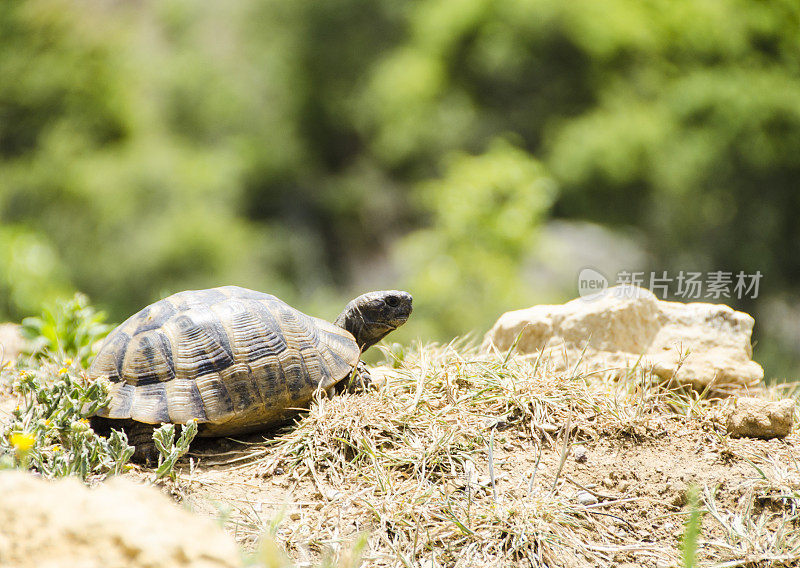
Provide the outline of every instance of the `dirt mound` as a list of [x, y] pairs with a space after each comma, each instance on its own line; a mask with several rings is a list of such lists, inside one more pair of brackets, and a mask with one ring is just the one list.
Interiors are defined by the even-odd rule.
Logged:
[[44, 568], [67, 567], [96, 568], [230, 568], [240, 566], [239, 551], [233, 540], [208, 519], [197, 517], [177, 506], [156, 489], [139, 485], [125, 479], [114, 479], [94, 489], [88, 489], [77, 480], [46, 481], [23, 472], [3, 472], [0, 476], [0, 565], [9, 568]]

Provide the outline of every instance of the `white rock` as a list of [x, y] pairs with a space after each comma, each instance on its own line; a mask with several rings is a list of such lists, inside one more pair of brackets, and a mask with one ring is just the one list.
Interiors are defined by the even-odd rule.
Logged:
[[17, 471], [0, 473], [0, 565], [18, 568], [39, 567], [51, 568], [72, 566], [84, 568], [189, 568], [231, 568], [240, 566], [239, 550], [234, 541], [209, 519], [199, 517], [179, 507], [156, 489], [121, 479], [113, 479], [91, 490], [75, 479], [49, 481]]
[[616, 375], [622, 375], [638, 364], [663, 379], [669, 379], [701, 389], [709, 385], [752, 385], [763, 379], [763, 368], [752, 360], [751, 337], [754, 321], [751, 316], [721, 304], [668, 302], [659, 300], [648, 290], [627, 286], [617, 286], [596, 297], [579, 298], [562, 305], [542, 305], [503, 314], [484, 338], [483, 349], [506, 353], [513, 345], [516, 353], [522, 355], [537, 355], [543, 348], [555, 370], [571, 368], [581, 360], [582, 370], [616, 369]]

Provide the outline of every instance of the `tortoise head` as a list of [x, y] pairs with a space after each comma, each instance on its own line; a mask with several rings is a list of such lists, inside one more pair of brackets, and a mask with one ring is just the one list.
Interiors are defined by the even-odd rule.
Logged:
[[379, 341], [389, 333], [405, 323], [412, 311], [412, 298], [410, 294], [404, 291], [391, 290], [370, 292], [362, 295], [349, 302], [341, 314], [335, 319], [335, 324], [350, 332], [355, 338], [362, 352]]

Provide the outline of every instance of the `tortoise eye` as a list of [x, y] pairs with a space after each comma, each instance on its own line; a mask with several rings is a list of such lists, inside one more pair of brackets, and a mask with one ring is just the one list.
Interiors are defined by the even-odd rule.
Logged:
[[389, 296], [385, 301], [388, 306], [393, 308], [398, 307], [400, 302], [398, 298], [394, 296]]

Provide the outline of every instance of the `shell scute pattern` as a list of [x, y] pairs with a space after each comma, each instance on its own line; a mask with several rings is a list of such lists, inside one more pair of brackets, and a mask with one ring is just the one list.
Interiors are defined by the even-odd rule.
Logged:
[[158, 422], [164, 422], [169, 421], [169, 415], [166, 396], [166, 389], [164, 383], [151, 383], [153, 384], [139, 385], [135, 390], [131, 406], [131, 413], [130, 418], [137, 421], [154, 420]]
[[132, 336], [141, 334], [145, 332], [158, 329], [168, 320], [175, 315], [176, 309], [173, 304], [162, 300], [150, 306], [146, 307], [129, 320], [128, 328]]
[[234, 411], [233, 401], [228, 390], [218, 374], [214, 373], [195, 378], [208, 422], [222, 422], [233, 415]]
[[104, 415], [110, 418], [130, 418], [133, 402], [136, 390], [133, 384], [125, 382], [117, 382], [111, 388], [110, 393], [112, 401], [108, 409]]
[[229, 314], [220, 314], [220, 317], [227, 317], [231, 322], [230, 326], [232, 338], [237, 349], [237, 353], [249, 363], [256, 364], [263, 359], [276, 357], [287, 348], [286, 341], [280, 331], [280, 327], [277, 320], [268, 307], [260, 302], [255, 302], [248, 304], [241, 302], [227, 303]]
[[140, 333], [128, 342], [128, 348], [123, 361], [123, 368], [130, 369], [137, 374], [138, 378], [137, 384], [142, 386], [155, 383], [168, 381], [175, 377], [175, 369], [169, 340], [161, 330], [155, 329], [148, 333]]
[[108, 336], [101, 350], [92, 365], [92, 368], [102, 368], [109, 378], [113, 375], [117, 377], [122, 376], [122, 369], [125, 352], [128, 344], [130, 340], [130, 336], [119, 327], [117, 330]]
[[193, 308], [203, 308], [211, 306], [219, 302], [223, 301], [230, 296], [231, 291], [225, 290], [225, 288], [237, 288], [235, 287], [224, 287], [220, 288], [197, 290], [190, 290], [177, 293], [164, 300], [170, 300], [178, 311], [187, 311]]
[[318, 387], [327, 388], [345, 377], [357, 363], [360, 353], [353, 337], [346, 331], [326, 321], [304, 315], [271, 295], [231, 286], [209, 290], [181, 292], [153, 304], [128, 319], [109, 336], [89, 371], [90, 377], [107, 376], [112, 383], [110, 404], [98, 414], [110, 418], [127, 418], [148, 423], [170, 422], [182, 424], [193, 418], [206, 425], [200, 434], [217, 435], [249, 431], [281, 419], [288, 409], [307, 403]]
[[163, 327], [166, 334], [174, 339], [172, 343], [175, 354], [174, 362], [176, 374], [183, 376], [202, 376], [207, 374], [216, 373], [232, 365], [234, 361], [232, 350], [226, 333], [220, 322], [208, 308], [198, 307], [187, 313], [182, 313], [166, 322]]
[[166, 396], [168, 401], [170, 420], [176, 423], [185, 423], [193, 418], [198, 420], [198, 422], [205, 422], [209, 420], [205, 410], [200, 392], [196, 380], [185, 378], [176, 378], [166, 383], [165, 382]]
[[342, 334], [342, 330], [329, 322], [320, 319], [314, 318], [317, 328], [323, 331], [320, 335], [320, 341], [327, 347], [318, 350], [332, 376], [338, 376], [343, 373], [347, 373], [352, 364], [342, 355], [347, 353], [350, 347], [349, 338]]

